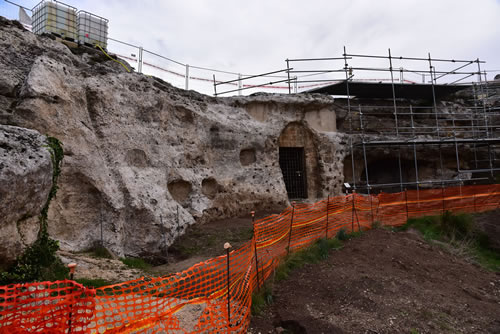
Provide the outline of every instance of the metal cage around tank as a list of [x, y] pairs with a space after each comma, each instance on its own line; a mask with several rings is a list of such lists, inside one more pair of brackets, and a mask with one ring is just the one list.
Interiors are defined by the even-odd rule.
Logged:
[[32, 31], [37, 34], [49, 33], [68, 40], [77, 41], [77, 9], [74, 7], [58, 1], [47, 1], [43, 0], [32, 9]]
[[97, 45], [105, 49], [107, 48], [108, 30], [108, 26], [109, 20], [100, 16], [91, 13], [86, 11], [80, 10], [77, 15], [78, 41], [83, 44], [91, 46], [95, 46]]

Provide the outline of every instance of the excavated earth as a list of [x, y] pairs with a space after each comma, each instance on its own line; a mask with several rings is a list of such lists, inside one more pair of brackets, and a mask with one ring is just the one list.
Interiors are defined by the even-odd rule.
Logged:
[[423, 240], [417, 232], [395, 232], [379, 229], [370, 231], [345, 243], [343, 248], [332, 253], [328, 259], [318, 264], [307, 265], [292, 273], [290, 277], [274, 286], [274, 303], [261, 314], [252, 318], [249, 333], [393, 333], [500, 333], [500, 274], [487, 271], [472, 262], [451, 254], [442, 246], [431, 244]]

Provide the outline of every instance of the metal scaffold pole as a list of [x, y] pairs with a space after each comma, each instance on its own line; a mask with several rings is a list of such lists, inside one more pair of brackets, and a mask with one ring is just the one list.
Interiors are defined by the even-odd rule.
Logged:
[[355, 166], [354, 159], [353, 138], [352, 117], [350, 100], [349, 83], [350, 78], [348, 70], [348, 66], [346, 52], [346, 48], [344, 45], [344, 51], [343, 55], [344, 59], [344, 68], [346, 79], [346, 86], [347, 100], [348, 112], [350, 128], [350, 138], [351, 160], [353, 189], [355, 192], [356, 188], [356, 183]]
[[[392, 60], [391, 51], [392, 50], [388, 49], [389, 59], [390, 69], [389, 67], [391, 79], [392, 95], [394, 111], [395, 126], [396, 132], [396, 136], [399, 140], [399, 134], [398, 117], [397, 108], [396, 97], [394, 81], [393, 68]], [[400, 186], [400, 190], [402, 193], [403, 189], [403, 179], [402, 175], [401, 154], [401, 148], [399, 145], [398, 150], [398, 164], [399, 170]]]

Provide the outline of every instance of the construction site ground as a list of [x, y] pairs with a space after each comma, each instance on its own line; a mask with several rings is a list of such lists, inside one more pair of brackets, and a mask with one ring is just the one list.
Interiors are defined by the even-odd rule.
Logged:
[[[142, 276], [162, 276], [182, 271], [198, 263], [220, 255], [225, 254], [224, 243], [229, 242], [235, 250], [253, 237], [252, 218], [249, 213], [247, 216], [229, 219], [224, 219], [196, 225], [189, 227], [185, 234], [178, 238], [168, 249], [168, 253], [164, 254], [164, 264], [150, 265], [147, 269], [141, 268], [129, 268], [117, 258], [101, 258], [92, 252], [78, 252], [58, 251], [65, 263], [76, 262], [78, 266], [75, 275], [76, 279], [103, 279], [109, 284], [138, 278]], [[269, 212], [256, 212], [255, 220], [273, 214]]]
[[[449, 248], [446, 244], [425, 241], [417, 231], [397, 232], [376, 228], [346, 242], [340, 250], [333, 251], [327, 259], [317, 264], [308, 264], [293, 272], [287, 279], [272, 286], [273, 303], [260, 314], [252, 317], [250, 333], [419, 333], [500, 333], [500, 273], [491, 272], [474, 263], [474, 259]], [[486, 219], [497, 224], [500, 216], [497, 214]]]
[[[385, 229], [375, 229], [364, 233], [360, 236], [346, 241], [341, 249], [333, 251], [327, 259], [317, 264], [308, 264], [292, 273], [287, 280], [272, 284], [273, 303], [260, 314], [252, 316], [249, 333], [416, 333], [500, 333], [500, 273], [491, 272], [478, 265], [473, 257], [468, 253], [439, 242], [423, 240], [418, 231], [396, 232]], [[252, 237], [252, 217], [221, 220], [193, 226], [169, 248], [168, 263], [143, 270], [128, 268], [118, 259], [102, 259], [83, 254], [64, 252], [63, 256], [82, 257], [74, 260], [82, 265], [76, 276], [90, 278], [103, 278], [110, 282], [117, 282], [142, 276], [159, 276], [181, 271], [199, 262], [224, 253], [223, 244], [229, 241], [235, 249]], [[476, 222], [491, 233], [492, 240], [500, 240], [500, 210], [476, 215]], [[257, 218], [272, 214], [262, 212]]]

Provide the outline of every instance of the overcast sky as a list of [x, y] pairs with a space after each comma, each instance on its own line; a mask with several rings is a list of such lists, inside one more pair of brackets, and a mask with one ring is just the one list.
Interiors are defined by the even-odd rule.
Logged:
[[[344, 44], [351, 53], [386, 54], [389, 47], [393, 55], [425, 57], [429, 51], [433, 57], [474, 59], [479, 58], [487, 61], [486, 70], [500, 70], [500, 0], [390, 0], [342, 1], [334, 0], [284, 1], [262, 0], [243, 1], [231, 0], [148, 1], [116, 0], [85, 0], [81, 1], [65, 0], [66, 3], [108, 18], [111, 37], [133, 43], [185, 63], [244, 73], [258, 73], [285, 68], [285, 58], [341, 56]], [[13, 0], [27, 7], [33, 7], [38, 1]], [[1, 2], [0, 13], [6, 13], [8, 4]]]

